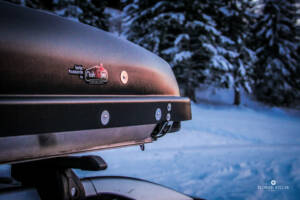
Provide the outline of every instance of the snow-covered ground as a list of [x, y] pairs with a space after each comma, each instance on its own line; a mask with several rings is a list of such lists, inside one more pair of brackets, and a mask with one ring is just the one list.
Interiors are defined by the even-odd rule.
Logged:
[[[106, 150], [94, 153], [102, 156], [108, 164], [108, 170], [101, 172], [87, 172], [77, 171], [80, 177], [98, 175], [118, 175], [142, 178], [165, 185], [184, 193], [195, 196], [212, 199], [300, 199], [300, 118], [297, 112], [288, 113], [280, 109], [239, 107], [235, 107], [227, 105], [192, 104], [193, 120], [182, 123], [182, 131], [170, 134], [151, 144], [146, 144], [146, 149], [143, 153], [137, 146], [118, 149]], [[275, 180], [276, 184], [271, 191], [271, 180]]]

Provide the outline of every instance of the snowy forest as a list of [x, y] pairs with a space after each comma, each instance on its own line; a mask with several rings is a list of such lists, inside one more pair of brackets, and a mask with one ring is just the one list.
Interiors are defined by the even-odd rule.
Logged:
[[[237, 105], [241, 104], [241, 91], [245, 92], [258, 101], [277, 106], [299, 106], [300, 98], [300, 39], [297, 30], [299, 23], [299, 3], [295, 0], [166, 0], [162, 1], [152, 0], [123, 0], [119, 1], [75, 0], [7, 0], [11, 2], [32, 8], [46, 10], [71, 19], [112, 32], [118, 32], [117, 34], [147, 49], [163, 58], [171, 65], [181, 89], [183, 95], [189, 97], [197, 103], [196, 90], [201, 87], [212, 86], [216, 88], [226, 88], [234, 90], [233, 104]], [[120, 20], [116, 22], [116, 12], [120, 15]]]

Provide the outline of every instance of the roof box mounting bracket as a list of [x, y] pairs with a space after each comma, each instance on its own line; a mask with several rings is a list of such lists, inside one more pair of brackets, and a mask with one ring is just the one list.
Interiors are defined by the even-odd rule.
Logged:
[[32, 186], [36, 188], [42, 200], [54, 200], [52, 199], [63, 200], [69, 199], [72, 200], [81, 200], [85, 199], [85, 191], [83, 186], [80, 180], [74, 172], [72, 168], [84, 170], [96, 171], [101, 170], [105, 170], [107, 167], [107, 165], [103, 159], [99, 156], [83, 156], [79, 157], [72, 156], [60, 157], [28, 162], [15, 164], [12, 165], [11, 172], [13, 178], [21, 182], [23, 186]]

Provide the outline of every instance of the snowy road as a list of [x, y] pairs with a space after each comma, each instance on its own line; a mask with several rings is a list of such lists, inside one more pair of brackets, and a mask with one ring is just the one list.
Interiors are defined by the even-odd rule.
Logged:
[[[141, 152], [138, 147], [131, 147], [119, 149], [101, 151], [96, 153], [102, 156], [107, 162], [109, 166], [105, 172], [78, 172], [80, 176], [105, 175], [114, 175], [131, 176], [145, 179], [165, 185], [187, 194], [210, 199], [300, 199], [300, 117], [288, 114], [278, 109], [263, 109], [255, 110], [244, 107], [237, 108], [230, 106], [192, 105], [193, 120], [184, 123], [180, 132], [169, 135], [151, 144], [146, 145], [146, 152]], [[270, 180], [277, 180], [272, 190]]]

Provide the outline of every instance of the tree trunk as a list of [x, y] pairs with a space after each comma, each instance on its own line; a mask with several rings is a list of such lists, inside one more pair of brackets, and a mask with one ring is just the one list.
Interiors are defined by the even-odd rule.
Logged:
[[195, 92], [194, 88], [190, 87], [187, 85], [185, 88], [184, 92], [185, 94], [183, 95], [189, 97], [192, 101], [196, 102]]
[[234, 105], [238, 105], [236, 106], [240, 105], [241, 101], [240, 92], [239, 88], [235, 88], [234, 91]]

